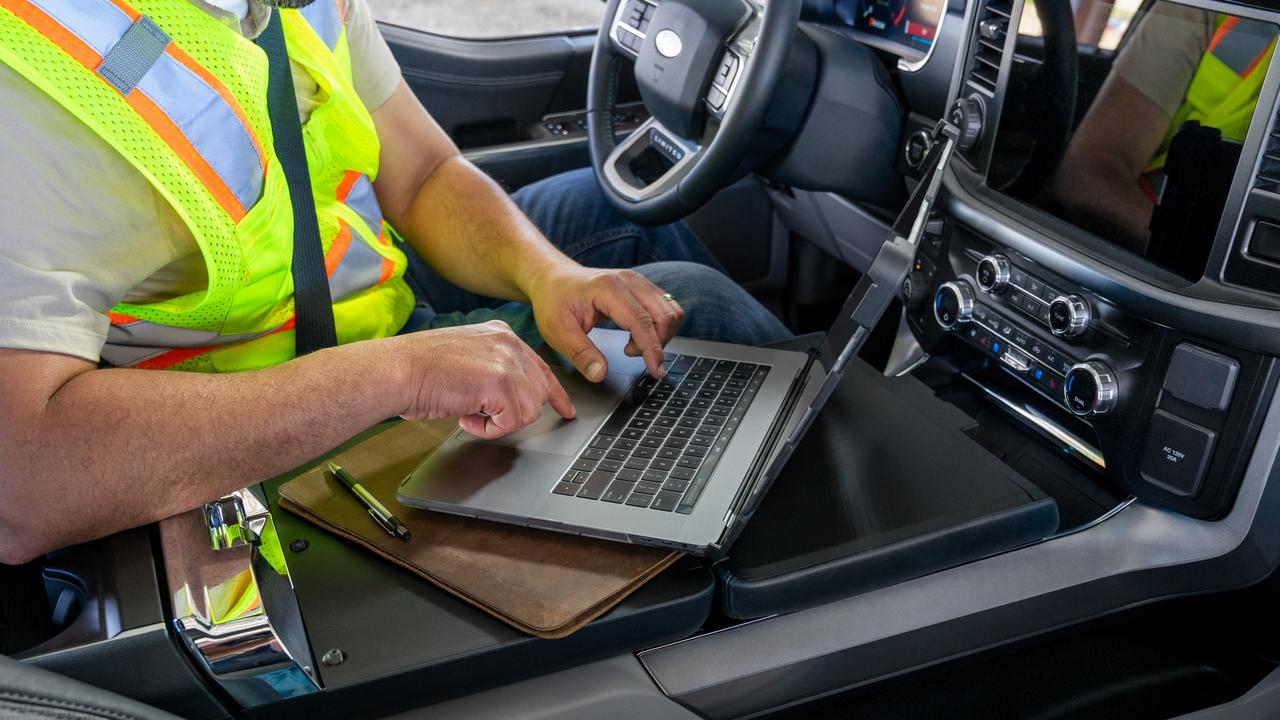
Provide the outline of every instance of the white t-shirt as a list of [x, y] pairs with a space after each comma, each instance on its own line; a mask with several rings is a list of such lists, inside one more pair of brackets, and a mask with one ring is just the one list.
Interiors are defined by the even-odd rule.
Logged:
[[[60, 353], [97, 362], [110, 325], [105, 312], [122, 300], [136, 302], [176, 296], [203, 289], [207, 282], [204, 262], [193, 237], [171, 206], [130, 163], [64, 108], [7, 65], [0, 62], [0, 159], [0, 215], [7, 229], [0, 238], [0, 347]], [[400, 83], [400, 70], [378, 29], [364, 0], [345, 0], [344, 6], [356, 91], [370, 111], [382, 105]], [[268, 11], [255, 0], [188, 0], [252, 38], [263, 28]], [[317, 85], [306, 71], [294, 63], [293, 78], [304, 123], [316, 105]]]

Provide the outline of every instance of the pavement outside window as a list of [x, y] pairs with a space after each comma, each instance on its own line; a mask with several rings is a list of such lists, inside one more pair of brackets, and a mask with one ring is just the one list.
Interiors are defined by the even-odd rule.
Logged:
[[599, 0], [367, 0], [374, 15], [380, 21], [443, 35], [466, 38], [493, 38], [543, 34], [599, 25], [605, 4]]

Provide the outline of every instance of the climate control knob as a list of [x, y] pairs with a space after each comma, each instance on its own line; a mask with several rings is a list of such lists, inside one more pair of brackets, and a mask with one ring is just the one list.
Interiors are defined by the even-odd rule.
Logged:
[[975, 296], [973, 289], [966, 281], [957, 281], [942, 283], [934, 297], [934, 314], [937, 321], [943, 329], [950, 330], [961, 324], [969, 322], [972, 318]]
[[984, 291], [995, 294], [1001, 294], [1009, 285], [1011, 273], [1011, 265], [1009, 260], [1005, 255], [997, 254], [984, 257], [977, 266], [976, 278], [978, 286]]
[[1063, 337], [1077, 337], [1087, 330], [1091, 321], [1091, 311], [1088, 302], [1076, 294], [1056, 297], [1049, 305], [1049, 323], [1051, 331], [1056, 335]]
[[927, 275], [922, 271], [917, 270], [910, 273], [903, 281], [902, 290], [903, 299], [908, 307], [913, 310], [922, 307], [927, 299], [929, 280]]
[[1075, 414], [1081, 416], [1102, 415], [1112, 410], [1118, 401], [1119, 389], [1115, 374], [1106, 364], [1096, 361], [1090, 361], [1074, 365], [1067, 373], [1064, 385], [1064, 399], [1069, 409]]

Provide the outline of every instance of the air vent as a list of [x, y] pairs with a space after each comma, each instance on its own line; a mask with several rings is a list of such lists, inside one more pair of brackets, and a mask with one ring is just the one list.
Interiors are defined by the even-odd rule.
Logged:
[[1263, 155], [1253, 187], [1259, 189], [1274, 193], [1280, 193], [1280, 117], [1277, 118], [1263, 148]]
[[989, 96], [994, 97], [998, 83], [999, 74], [1004, 54], [1004, 48], [1011, 22], [1012, 0], [989, 0], [984, 3], [976, 28], [976, 43], [968, 75], [968, 82], [971, 87]]

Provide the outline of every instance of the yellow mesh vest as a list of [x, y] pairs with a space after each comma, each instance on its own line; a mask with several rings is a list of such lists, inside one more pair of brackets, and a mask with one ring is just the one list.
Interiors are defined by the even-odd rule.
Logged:
[[[193, 168], [192, 153], [176, 151], [173, 136], [145, 112], [150, 100], [134, 92], [125, 97], [93, 71], [100, 58], [80, 41], [65, 17], [51, 17], [27, 0], [0, 0], [0, 60], [24, 75], [103, 138], [146, 177], [190, 228], [208, 267], [209, 288], [197, 293], [148, 304], [121, 304], [112, 309], [113, 331], [107, 350], [124, 365], [218, 372], [252, 369], [276, 364], [293, 358], [291, 253], [294, 234], [287, 186], [274, 153], [266, 105], [267, 60], [258, 47], [186, 0], [60, 0], [80, 4], [63, 15], [128, 12], [145, 14], [169, 36], [171, 57], [184, 56], [193, 64], [192, 76], [204, 73], [223, 85], [263, 151], [261, 195], [235, 218], [209, 189], [207, 167], [203, 176]], [[415, 300], [402, 278], [406, 258], [390, 243], [369, 183], [376, 176], [379, 146], [371, 118], [354, 91], [344, 29], [330, 46], [298, 11], [281, 10], [290, 58], [304, 66], [320, 85], [322, 101], [303, 129], [327, 266], [332, 259], [331, 281], [356, 272], [363, 284], [346, 282], [347, 291], [335, 300], [334, 311], [339, 343], [393, 335], [403, 326]], [[365, 199], [362, 214], [339, 197], [356, 179]], [[56, 6], [59, 0], [47, 0], [42, 6]]]

